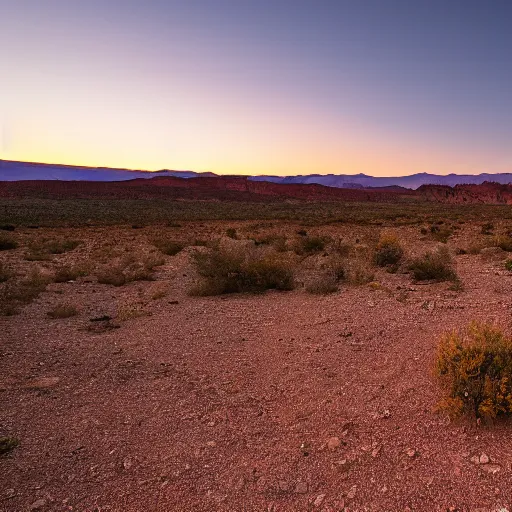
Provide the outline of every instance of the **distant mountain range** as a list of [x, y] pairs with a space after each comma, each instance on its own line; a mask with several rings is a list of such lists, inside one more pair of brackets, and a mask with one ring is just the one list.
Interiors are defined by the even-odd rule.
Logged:
[[[363, 174], [350, 175], [344, 174], [332, 174], [324, 175], [316, 174], [279, 177], [281, 176], [250, 176], [247, 180], [270, 182], [280, 184], [316, 184], [330, 187], [355, 189], [401, 187], [409, 189], [417, 189], [423, 185], [444, 185], [452, 187], [462, 184], [480, 184], [486, 182], [494, 182], [502, 184], [512, 183], [512, 173], [502, 173], [498, 174], [486, 173], [475, 175], [460, 175], [456, 174], [440, 175], [425, 173], [418, 173], [413, 175], [397, 177], [374, 177]], [[115, 181], [124, 181], [141, 178], [168, 177], [190, 178], [205, 177], [216, 177], [214, 173], [200, 173], [191, 171], [162, 170], [153, 172], [140, 170], [132, 170], [101, 167], [97, 168], [65, 165], [32, 163], [0, 160], [0, 181], [41, 180], [86, 181], [108, 182]]]

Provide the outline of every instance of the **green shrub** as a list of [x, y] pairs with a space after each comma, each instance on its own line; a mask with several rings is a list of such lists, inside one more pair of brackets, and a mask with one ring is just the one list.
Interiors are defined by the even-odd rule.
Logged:
[[294, 288], [293, 277], [293, 272], [288, 264], [283, 260], [277, 258], [275, 254], [252, 248], [222, 248], [216, 247], [207, 252], [197, 252], [192, 255], [192, 261], [202, 281], [192, 289], [191, 294], [196, 295], [216, 295], [229, 293], [250, 292], [261, 292], [268, 289], [285, 290], [290, 290]]
[[2, 234], [0, 234], [0, 251], [3, 251], [15, 249], [18, 247], [18, 244], [14, 238], [8, 235]]
[[465, 331], [448, 333], [443, 336], [439, 344], [436, 365], [436, 370], [446, 392], [446, 396], [440, 401], [439, 408], [454, 417], [464, 413], [471, 413], [479, 417], [493, 418], [512, 413], [512, 339], [508, 337], [499, 329], [490, 325], [472, 323]]
[[451, 265], [451, 258], [448, 250], [446, 247], [442, 247], [434, 252], [427, 252], [421, 257], [414, 260], [410, 263], [409, 268], [413, 275], [413, 278], [417, 281], [431, 280], [438, 281], [453, 281], [457, 279], [457, 275]]
[[393, 234], [383, 234], [380, 238], [374, 253], [374, 260], [376, 264], [381, 267], [398, 264], [402, 258], [404, 253], [397, 236]]
[[12, 277], [12, 273], [1, 261], [0, 264], [0, 283], [4, 282], [6, 281]]
[[511, 271], [512, 271], [512, 259], [508, 259], [505, 263], [505, 266], [506, 270]]

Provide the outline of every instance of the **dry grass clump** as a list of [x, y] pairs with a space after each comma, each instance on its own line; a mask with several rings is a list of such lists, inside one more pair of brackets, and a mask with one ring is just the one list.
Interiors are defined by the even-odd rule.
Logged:
[[338, 281], [333, 273], [326, 271], [319, 275], [308, 283], [305, 288], [308, 293], [320, 295], [324, 295], [337, 292], [338, 290]]
[[446, 226], [440, 227], [439, 222], [432, 225], [430, 228], [432, 238], [437, 241], [443, 243], [447, 243], [449, 239], [453, 234], [454, 231], [453, 228]]
[[502, 235], [494, 237], [493, 242], [493, 246], [498, 247], [507, 252], [512, 252], [512, 237], [511, 237], [507, 235]]
[[485, 223], [481, 226], [481, 234], [486, 235], [492, 235], [494, 228], [494, 224], [489, 222]]
[[397, 265], [402, 259], [404, 252], [399, 240], [395, 234], [387, 233], [389, 234], [382, 234], [375, 249], [374, 258], [375, 263], [377, 266], [384, 267], [390, 265]]
[[8, 454], [9, 453], [18, 446], [19, 446], [19, 441], [17, 438], [9, 436], [4, 436], [6, 437], [0, 437], [0, 455]]
[[186, 245], [185, 243], [167, 239], [163, 238], [153, 239], [153, 245], [165, 255], [173, 256], [177, 254], [182, 250], [183, 250]]
[[191, 291], [192, 295], [202, 296], [246, 292], [261, 292], [269, 289], [284, 290], [291, 290], [294, 286], [292, 270], [289, 263], [274, 252], [254, 247], [242, 246], [233, 246], [231, 247], [216, 247], [204, 252], [195, 252], [192, 256], [192, 261], [201, 280]]
[[429, 280], [438, 281], [456, 281], [458, 278], [456, 273], [452, 266], [452, 259], [447, 247], [439, 247], [435, 252], [427, 252], [422, 256], [412, 261], [409, 266], [409, 270], [412, 272], [413, 278], [417, 281], [425, 281]]
[[72, 317], [77, 316], [79, 312], [78, 312], [77, 308], [71, 305], [61, 304], [55, 306], [52, 310], [47, 313], [47, 316], [53, 319], [64, 319]]
[[324, 237], [314, 236], [302, 236], [296, 240], [294, 247], [294, 251], [299, 255], [308, 255], [320, 252], [324, 250], [329, 240]]
[[77, 265], [73, 266], [66, 265], [62, 265], [56, 269], [54, 278], [54, 282], [59, 283], [74, 281], [80, 277], [88, 276], [89, 271], [85, 266], [81, 266]]
[[275, 251], [280, 252], [286, 252], [288, 249], [287, 242], [287, 238], [282, 235], [273, 234], [260, 237], [250, 238], [255, 244], [256, 246], [263, 245], [267, 245], [272, 247]]
[[0, 283], [2, 283], [6, 281], [11, 278], [13, 274], [11, 270], [6, 267], [1, 261], [0, 264]]
[[51, 280], [48, 276], [44, 275], [37, 269], [33, 269], [27, 277], [20, 279], [10, 279], [4, 284], [0, 290], [0, 315], [8, 316], [17, 314], [19, 307], [33, 301], [44, 291]]
[[439, 404], [439, 408], [447, 412], [453, 417], [466, 413], [471, 413], [478, 417], [494, 418], [500, 415], [509, 415], [512, 411], [512, 339], [495, 326], [484, 324], [472, 323], [465, 331], [448, 333], [443, 336], [439, 345], [436, 363], [436, 371], [446, 391], [446, 395]]
[[134, 281], [150, 281], [154, 280], [153, 271], [155, 267], [163, 265], [164, 261], [160, 258], [152, 256], [144, 256], [139, 258], [134, 255], [123, 257], [117, 264], [105, 266], [97, 274], [97, 279], [98, 283], [112, 285], [118, 287]]
[[26, 261], [46, 261], [51, 259], [51, 255], [60, 255], [69, 252], [73, 250], [84, 242], [77, 240], [65, 240], [42, 240], [33, 242], [28, 245], [28, 251], [25, 256]]
[[12, 250], [17, 248], [18, 244], [16, 240], [12, 236], [5, 234], [1, 233], [0, 236], [0, 251]]

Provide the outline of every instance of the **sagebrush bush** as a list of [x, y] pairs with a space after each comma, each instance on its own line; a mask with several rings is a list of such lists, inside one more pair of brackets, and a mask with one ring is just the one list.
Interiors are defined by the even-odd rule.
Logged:
[[0, 234], [0, 251], [3, 251], [15, 249], [19, 246], [16, 240], [11, 236], [3, 234]]
[[89, 270], [84, 266], [67, 266], [63, 265], [56, 269], [54, 278], [54, 282], [58, 283], [62, 283], [76, 280], [79, 277], [83, 277], [87, 275]]
[[261, 292], [268, 289], [285, 290], [290, 290], [294, 288], [293, 277], [293, 271], [285, 260], [279, 258], [277, 254], [252, 247], [216, 247], [205, 252], [196, 252], [192, 254], [192, 261], [201, 279], [200, 283], [191, 290], [192, 295], [216, 295], [229, 293], [250, 292]]
[[375, 249], [374, 258], [375, 264], [381, 267], [398, 264], [402, 259], [404, 252], [399, 240], [397, 236], [393, 234], [382, 234]]
[[11, 278], [13, 274], [11, 270], [6, 267], [1, 261], [0, 263], [0, 283], [4, 282]]
[[412, 260], [409, 266], [409, 270], [412, 272], [413, 278], [417, 281], [431, 280], [438, 281], [454, 281], [458, 279], [457, 275], [452, 266], [452, 260], [448, 250], [446, 247], [441, 247], [433, 252], [426, 252], [422, 257]]
[[446, 391], [446, 395], [439, 404], [439, 408], [454, 417], [468, 412], [478, 417], [494, 418], [500, 415], [508, 415], [512, 413], [512, 338], [508, 337], [497, 327], [487, 324], [471, 323], [467, 329], [461, 332], [454, 331], [444, 335], [439, 344], [436, 365], [436, 371]]
[[494, 237], [493, 244], [496, 247], [498, 247], [507, 252], [512, 252], [512, 237], [511, 237], [507, 235], [500, 235], [502, 236], [498, 236]]
[[308, 293], [323, 295], [334, 293], [338, 291], [338, 281], [335, 276], [333, 272], [326, 271], [317, 276], [313, 279], [309, 281], [305, 288]]
[[158, 249], [164, 254], [171, 256], [173, 256], [177, 254], [183, 250], [186, 244], [182, 242], [161, 238], [153, 240], [153, 245]]
[[0, 437], [0, 455], [8, 454], [10, 452], [18, 446], [19, 446], [19, 441], [17, 438], [9, 436], [5, 436], [7, 437]]
[[505, 263], [505, 266], [506, 270], [511, 271], [512, 271], [512, 259], [508, 259]]
[[78, 315], [78, 309], [72, 305], [60, 304], [56, 306], [46, 314], [53, 319], [63, 319], [72, 317]]
[[8, 316], [16, 314], [20, 306], [31, 302], [37, 298], [46, 288], [51, 281], [50, 277], [42, 274], [39, 270], [33, 269], [26, 277], [18, 279], [10, 279], [3, 286], [0, 291], [0, 315]]
[[136, 255], [131, 255], [122, 259], [116, 264], [108, 265], [99, 270], [96, 275], [98, 283], [103, 284], [107, 284], [119, 287], [134, 281], [150, 281], [154, 280], [153, 273], [153, 269], [157, 266], [164, 265], [163, 259], [152, 256], [137, 257]]
[[327, 241], [325, 238], [316, 236], [302, 236], [295, 242], [295, 252], [300, 255], [306, 255], [315, 253], [323, 251], [326, 247]]

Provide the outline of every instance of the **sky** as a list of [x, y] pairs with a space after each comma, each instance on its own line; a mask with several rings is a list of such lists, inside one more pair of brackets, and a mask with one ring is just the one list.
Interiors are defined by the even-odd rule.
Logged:
[[227, 174], [365, 174], [391, 177], [421, 172], [444, 173], [512, 172], [512, 2], [508, 0], [109, 0], [0, 0], [0, 159], [139, 169], [186, 169]]

